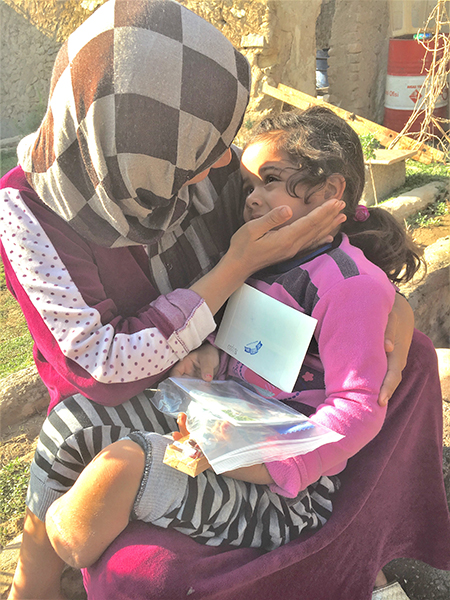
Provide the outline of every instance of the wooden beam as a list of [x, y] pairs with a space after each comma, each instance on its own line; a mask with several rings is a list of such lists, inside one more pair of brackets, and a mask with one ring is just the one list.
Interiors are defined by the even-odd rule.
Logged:
[[[398, 133], [357, 115], [282, 84], [276, 88], [264, 82], [262, 91], [266, 94], [300, 109], [304, 110], [313, 105], [322, 105], [332, 110], [351, 125], [358, 135], [364, 135], [370, 133], [384, 146], [386, 147], [394, 140]], [[412, 158], [423, 163], [428, 164], [435, 162], [441, 162], [445, 163], [445, 154], [442, 152], [423, 143], [417, 146], [417, 141], [412, 138], [403, 135], [395, 145], [395, 149], [416, 150], [416, 154]]]

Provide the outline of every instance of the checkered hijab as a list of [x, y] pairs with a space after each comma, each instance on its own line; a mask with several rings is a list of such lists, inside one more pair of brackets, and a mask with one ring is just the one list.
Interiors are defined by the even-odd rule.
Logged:
[[193, 197], [182, 186], [186, 181], [213, 164], [230, 145], [241, 123], [248, 100], [250, 75], [247, 61], [217, 29], [173, 0], [109, 0], [70, 36], [59, 52], [54, 68], [47, 112], [38, 131], [23, 139], [18, 148], [19, 161], [30, 183], [43, 201], [85, 238], [107, 247], [137, 244], [152, 244], [179, 224], [186, 214]]

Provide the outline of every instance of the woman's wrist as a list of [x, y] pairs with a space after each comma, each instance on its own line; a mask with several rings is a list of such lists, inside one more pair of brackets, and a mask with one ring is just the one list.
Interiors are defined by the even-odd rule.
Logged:
[[210, 310], [213, 315], [217, 312], [228, 299], [246, 280], [252, 273], [248, 268], [244, 261], [239, 261], [232, 257], [227, 253], [212, 270], [191, 286], [191, 290], [195, 292], [204, 299]]

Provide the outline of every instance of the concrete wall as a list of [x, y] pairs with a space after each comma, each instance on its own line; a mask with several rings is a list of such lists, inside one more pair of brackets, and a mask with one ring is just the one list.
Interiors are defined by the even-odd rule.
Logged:
[[[260, 93], [262, 84], [266, 80], [273, 85], [281, 83], [315, 96], [315, 62], [316, 48], [330, 47], [329, 70], [329, 100], [336, 105], [378, 122], [383, 120], [384, 89], [387, 66], [388, 39], [390, 34], [389, 0], [182, 0], [181, 2], [209, 21], [224, 33], [249, 59], [252, 71], [252, 97], [240, 136], [240, 142], [245, 141], [246, 134], [253, 124], [273, 109], [280, 110], [281, 103]], [[76, 26], [91, 13], [89, 8], [94, 8], [105, 0], [0, 0], [1, 43], [0, 50], [0, 131], [1, 138], [27, 133], [36, 127], [45, 109], [52, 67], [55, 55], [61, 43]]]
[[36, 128], [45, 111], [52, 68], [60, 44], [40, 31], [12, 8], [1, 2], [0, 7], [0, 26], [1, 30], [0, 49], [0, 139], [6, 138], [29, 132]]
[[384, 96], [387, 67], [389, 30], [389, 8], [387, 0], [379, 0], [371, 2], [356, 0], [336, 0], [336, 4], [330, 41], [328, 78], [330, 91], [330, 102], [352, 112], [380, 123], [382, 122], [384, 110]]

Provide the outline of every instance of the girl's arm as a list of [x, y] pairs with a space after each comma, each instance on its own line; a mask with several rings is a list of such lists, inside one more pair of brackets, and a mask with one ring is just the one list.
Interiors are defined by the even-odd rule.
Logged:
[[[388, 315], [393, 303], [395, 292], [386, 285], [381, 286], [369, 276], [359, 276], [345, 279], [332, 287], [317, 303], [313, 313], [319, 322], [317, 331], [319, 351], [325, 374], [325, 394], [317, 390], [317, 398], [323, 398], [311, 420], [343, 435], [341, 440], [320, 447], [312, 452], [292, 458], [267, 464], [268, 470], [274, 481], [273, 491], [292, 497], [324, 475], [337, 474], [345, 467], [347, 460], [374, 438], [381, 428], [385, 418], [386, 408], [378, 405], [378, 396], [386, 371], [387, 362], [384, 347], [384, 334]], [[308, 393], [314, 396], [314, 390]]]

